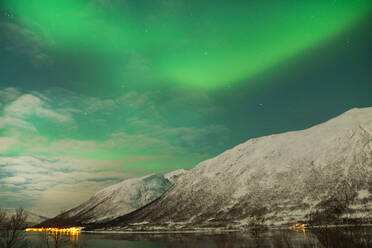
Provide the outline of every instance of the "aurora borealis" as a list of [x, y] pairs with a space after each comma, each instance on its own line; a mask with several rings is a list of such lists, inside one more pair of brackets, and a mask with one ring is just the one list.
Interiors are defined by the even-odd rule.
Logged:
[[371, 4], [369, 0], [351, 1], [307, 1], [299, 5], [294, 1], [257, 3], [256, 1], [246, 1], [242, 3], [219, 1], [199, 3], [201, 1], [141, 1], [137, 2], [103, 1], [94, 2], [83, 0], [53, 1], [41, 2], [37, 0], [24, 2], [8, 1], [8, 10], [33, 32], [45, 44], [46, 48], [62, 53], [80, 51], [90, 54], [100, 61], [106, 59], [111, 60], [109, 65], [101, 65], [110, 77], [110, 83], [119, 85], [123, 81], [137, 84], [140, 78], [142, 84], [147, 83], [151, 85], [163, 83], [170, 84], [192, 85], [197, 87], [214, 88], [248, 79], [284, 61], [337, 35], [357, 22], [371, 10]]
[[180, 168], [191, 168], [200, 162], [253, 137], [305, 128], [333, 117], [353, 107], [372, 106], [372, 61], [372, 2], [368, 0], [348, 1], [315, 0], [300, 2], [291, 0], [266, 1], [122, 0], [50, 0], [46, 1], [36, 0], [20, 1], [2, 0], [0, 7], [0, 207], [16, 207], [20, 205], [53, 214], [62, 208], [66, 209], [85, 199], [98, 189], [129, 177], [156, 172], [161, 173]]

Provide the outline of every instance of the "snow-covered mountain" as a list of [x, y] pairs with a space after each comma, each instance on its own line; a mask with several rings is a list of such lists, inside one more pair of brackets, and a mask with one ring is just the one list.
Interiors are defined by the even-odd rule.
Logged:
[[329, 222], [342, 218], [372, 217], [372, 174], [372, 107], [362, 109], [353, 109], [324, 123], [302, 131], [297, 131], [251, 139], [216, 157], [200, 163], [176, 182], [174, 186], [158, 199], [138, 210], [102, 225], [92, 226], [91, 228], [127, 229], [132, 230], [189, 228], [202, 227], [236, 227], [253, 224], [270, 224], [275, 225], [300, 221], [318, 219]]
[[183, 175], [187, 172], [187, 171], [183, 169], [179, 169], [179, 170], [172, 171], [168, 173], [164, 174], [164, 178], [165, 178], [170, 181], [170, 182], [172, 185]]
[[101, 190], [88, 200], [80, 205], [40, 224], [44, 226], [83, 225], [100, 222], [109, 221], [117, 217], [133, 211], [147, 204], [160, 196], [169, 189], [178, 178], [186, 172], [185, 170], [181, 169], [179, 170], [170, 172], [164, 175], [160, 174], [154, 174], [145, 176], [138, 178], [133, 178], [125, 180], [120, 183], [110, 186]]
[[[29, 226], [34, 225], [39, 223], [48, 219], [48, 217], [42, 216], [34, 212], [34, 211], [24, 210], [24, 211], [27, 215], [27, 217], [26, 221]], [[16, 209], [12, 208], [1, 209], [4, 211], [5, 211], [8, 216], [11, 216], [15, 214], [16, 213]]]

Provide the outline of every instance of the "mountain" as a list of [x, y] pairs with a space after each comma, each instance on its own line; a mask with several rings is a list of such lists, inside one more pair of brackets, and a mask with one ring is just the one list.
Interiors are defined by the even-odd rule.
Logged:
[[[48, 219], [48, 217], [42, 216], [32, 211], [26, 210], [23, 211], [27, 214], [27, 219], [26, 222], [28, 223], [26, 224], [31, 226], [46, 220]], [[14, 215], [16, 213], [16, 209], [10, 208], [6, 208], [8, 209], [1, 209], [5, 211], [8, 216]]]
[[372, 207], [372, 107], [362, 109], [353, 109], [333, 119], [309, 129], [251, 139], [213, 158], [200, 163], [176, 182], [174, 186], [159, 198], [142, 208], [101, 225], [90, 226], [91, 229], [143, 230], [157, 230], [207, 228], [233, 228], [258, 224], [269, 225], [279, 225], [304, 221], [321, 221], [329, 223], [344, 219], [370, 218]]
[[164, 178], [165, 178], [171, 182], [171, 184], [174, 184], [180, 177], [186, 173], [186, 170], [182, 169], [180, 169], [178, 170], [172, 171], [168, 173], [164, 174]]
[[186, 172], [185, 170], [181, 169], [176, 171], [171, 172], [164, 175], [160, 174], [154, 174], [145, 176], [138, 178], [133, 178], [125, 180], [120, 183], [110, 186], [101, 190], [88, 200], [80, 205], [59, 215], [40, 224], [40, 226], [83, 226], [89, 224], [109, 221], [117, 217], [133, 211], [147, 204], [160, 196], [169, 189], [178, 178]]

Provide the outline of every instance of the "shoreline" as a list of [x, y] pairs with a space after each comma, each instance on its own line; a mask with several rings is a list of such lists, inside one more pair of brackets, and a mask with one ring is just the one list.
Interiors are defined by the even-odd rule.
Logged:
[[[82, 230], [81, 233], [87, 233], [108, 234], [188, 234], [207, 233], [214, 234], [233, 233], [246, 232], [252, 230], [248, 228], [246, 229], [212, 229], [180, 230], [166, 230], [140, 231], [118, 230]], [[359, 225], [351, 224], [347, 224], [337, 225], [334, 224], [330, 225], [322, 225], [300, 228], [294, 229], [297, 230], [305, 229], [308, 230], [322, 228], [333, 228], [342, 227], [346, 228], [355, 227], [372, 227], [372, 224], [363, 224]], [[289, 227], [267, 227], [267, 230], [294, 230]]]
[[82, 230], [81, 233], [91, 233], [110, 234], [176, 234], [203, 233], [228, 233], [241, 232], [244, 230], [233, 229], [235, 230], [183, 230], [185, 231], [180, 230], [176, 230], [170, 231], [172, 230], [166, 231], [134, 231], [106, 230], [102, 230], [86, 231]]

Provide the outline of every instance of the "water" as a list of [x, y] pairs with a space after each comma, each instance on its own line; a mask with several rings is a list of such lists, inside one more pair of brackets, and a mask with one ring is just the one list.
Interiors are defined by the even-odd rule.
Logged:
[[[318, 248], [322, 247], [327, 248], [349, 248], [353, 247], [357, 248], [372, 247], [372, 228], [360, 227], [350, 227], [348, 228], [319, 228], [305, 231], [306, 233], [287, 230], [274, 230], [262, 232], [241, 232], [217, 234], [210, 233], [164, 234], [114, 234], [80, 233], [78, 241], [72, 240], [65, 242], [61, 247], [111, 248], [168, 248], [172, 247], [183, 248], [240, 248], [244, 247], [261, 248], [307, 248], [311, 247]], [[30, 247], [43, 247], [41, 234], [36, 233], [28, 234], [28, 238], [31, 242]]]

